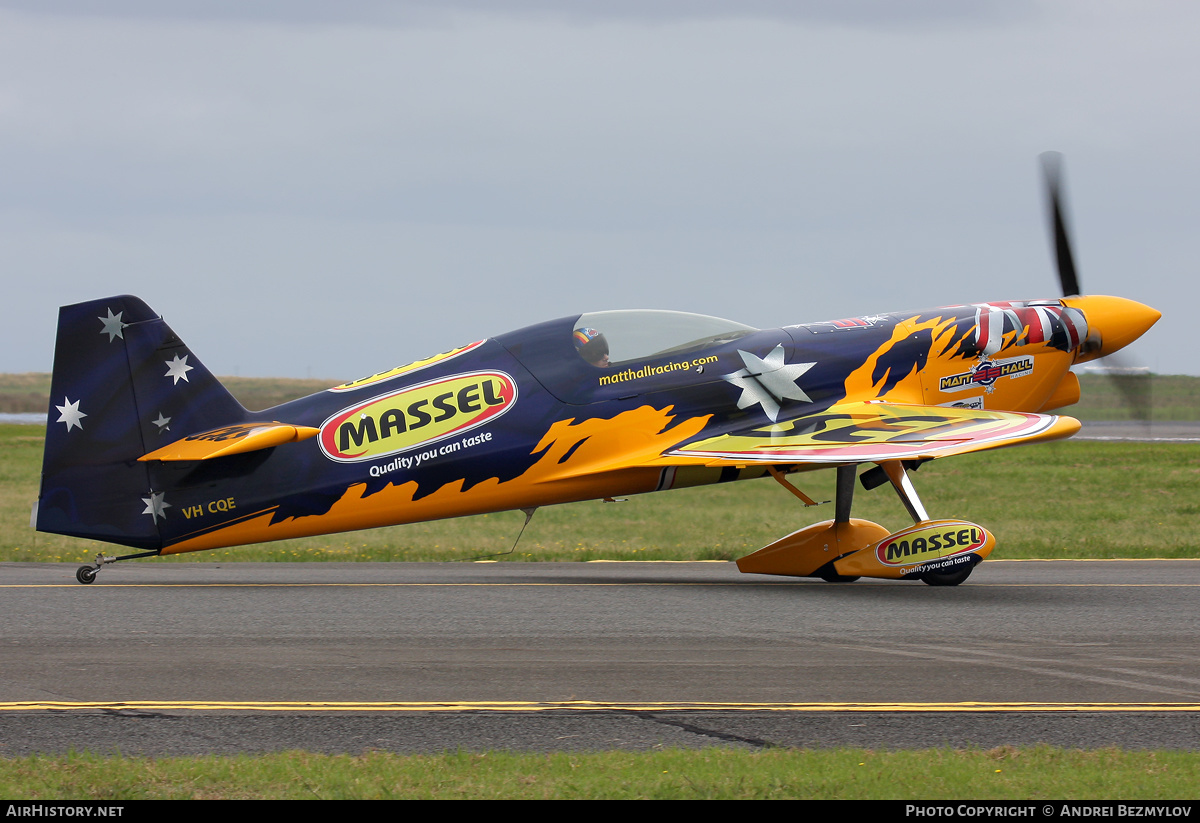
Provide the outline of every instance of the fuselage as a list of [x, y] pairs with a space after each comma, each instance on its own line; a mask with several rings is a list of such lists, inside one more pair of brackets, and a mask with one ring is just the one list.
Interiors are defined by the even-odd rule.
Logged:
[[[250, 420], [279, 421], [320, 430], [306, 441], [200, 463], [152, 463], [152, 486], [169, 490], [171, 515], [158, 522], [163, 554], [645, 492], [761, 476], [768, 470], [758, 465], [711, 467], [697, 461], [655, 468], [651, 458], [690, 442], [802, 415], [813, 415], [850, 400], [1039, 413], [1077, 401], [1078, 385], [1070, 366], [1107, 352], [1105, 338], [1129, 342], [1152, 324], [1158, 313], [1120, 298], [1074, 298], [1063, 301], [1000, 302], [877, 315], [759, 330], [722, 320], [670, 312], [613, 312], [563, 318], [487, 339], [251, 415]], [[603, 334], [613, 350], [603, 366], [582, 358], [578, 330]]]

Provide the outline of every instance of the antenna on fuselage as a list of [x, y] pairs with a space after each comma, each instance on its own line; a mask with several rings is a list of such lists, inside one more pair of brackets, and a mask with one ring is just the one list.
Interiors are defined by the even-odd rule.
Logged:
[[470, 561], [475, 561], [510, 555], [514, 552], [517, 545], [538, 507], [533, 507], [523, 508], [519, 509], [525, 514], [525, 519], [523, 524], [512, 547], [507, 552], [488, 555], [479, 556], [467, 559]]

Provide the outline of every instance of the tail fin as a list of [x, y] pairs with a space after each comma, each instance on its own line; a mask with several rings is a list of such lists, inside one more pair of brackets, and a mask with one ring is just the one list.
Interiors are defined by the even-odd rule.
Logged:
[[155, 487], [151, 467], [137, 458], [191, 433], [247, 421], [248, 413], [190, 351], [163, 320], [137, 297], [119, 296], [60, 308], [40, 493], [35, 520], [37, 530], [102, 540], [149, 550], [162, 548], [158, 525], [163, 515], [163, 489]]

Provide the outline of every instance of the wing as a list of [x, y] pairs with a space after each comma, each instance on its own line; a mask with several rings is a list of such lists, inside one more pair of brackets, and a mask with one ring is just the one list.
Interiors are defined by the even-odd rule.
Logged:
[[1065, 438], [1079, 431], [1080, 423], [1074, 418], [1041, 414], [871, 402], [854, 402], [832, 406], [824, 411], [767, 426], [738, 430], [692, 442], [663, 453], [652, 465], [743, 466], [753, 464], [835, 464], [928, 459], [1019, 444]]

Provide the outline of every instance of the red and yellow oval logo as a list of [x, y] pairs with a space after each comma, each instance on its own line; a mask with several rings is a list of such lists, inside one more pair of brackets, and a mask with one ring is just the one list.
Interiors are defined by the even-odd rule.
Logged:
[[995, 539], [981, 526], [965, 521], [943, 521], [913, 527], [894, 534], [877, 545], [876, 556], [880, 563], [889, 566], [907, 566], [981, 549]]
[[431, 365], [449, 360], [472, 350], [484, 344], [487, 340], [480, 340], [464, 346], [404, 365], [400, 366], [360, 379], [332, 387], [327, 391], [336, 392], [347, 392], [382, 382], [423, 369]]
[[450, 376], [392, 392], [342, 410], [328, 419], [321, 427], [319, 440], [322, 451], [333, 461], [354, 462], [376, 459], [448, 438], [477, 427], [507, 412], [516, 403], [517, 385], [509, 375], [498, 371], [482, 371]]

